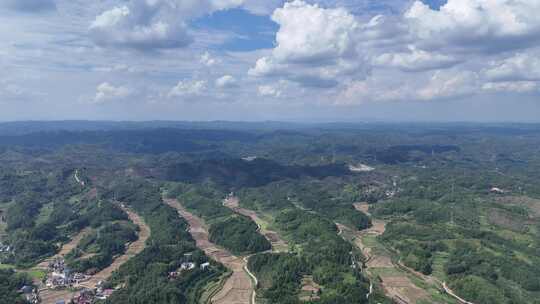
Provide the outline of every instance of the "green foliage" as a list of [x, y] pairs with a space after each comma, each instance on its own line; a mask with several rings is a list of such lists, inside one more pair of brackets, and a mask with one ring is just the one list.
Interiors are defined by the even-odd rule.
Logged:
[[287, 179], [297, 179], [303, 177], [323, 178], [329, 176], [343, 176], [349, 174], [349, 172], [344, 164], [335, 164], [319, 166], [286, 166], [270, 160], [262, 159], [256, 159], [252, 161], [247, 161], [240, 159], [229, 159], [225, 158], [216, 160], [212, 159], [186, 163], [178, 163], [168, 168], [166, 174], [166, 179], [179, 182], [194, 183], [201, 183], [209, 180], [219, 185], [231, 188], [250, 187], [255, 187], [264, 185], [275, 181]]
[[16, 273], [11, 269], [0, 269], [0, 303], [21, 304], [27, 303], [26, 302], [18, 291], [21, 288], [26, 285], [31, 286], [32, 284], [31, 279], [24, 274]]
[[470, 301], [474, 303], [483, 304], [498, 304], [509, 303], [504, 299], [504, 295], [499, 288], [490, 283], [486, 280], [480, 277], [474, 276], [465, 276], [467, 277], [460, 278], [456, 280], [452, 283], [451, 288], [458, 290], [460, 295]]
[[266, 253], [253, 256], [249, 259], [248, 268], [257, 276], [260, 285], [263, 289], [263, 297], [273, 303], [299, 303], [298, 297], [299, 287], [303, 275], [308, 274], [308, 267], [303, 259], [291, 254], [276, 254]]
[[[106, 195], [113, 197], [128, 204], [141, 214], [151, 230], [151, 235], [144, 250], [124, 264], [113, 276], [110, 283], [113, 287], [124, 282], [126, 286], [112, 295], [105, 303], [128, 304], [197, 303], [206, 284], [220, 276], [225, 270], [221, 265], [217, 265], [212, 262], [212, 267], [204, 271], [197, 268], [189, 272], [184, 272], [178, 280], [168, 280], [168, 273], [179, 269], [182, 263], [190, 261], [199, 264], [209, 261], [207, 257], [195, 246], [195, 242], [187, 231], [187, 222], [179, 216], [176, 211], [162, 202], [160, 195], [160, 189], [156, 186], [141, 180], [132, 180], [115, 185], [114, 190]], [[192, 255], [189, 257], [185, 256], [186, 252]]]
[[177, 184], [169, 193], [169, 195], [176, 195], [186, 208], [190, 209], [197, 215], [203, 218], [210, 226], [209, 228], [210, 240], [215, 243], [222, 246], [235, 254], [239, 255], [265, 251], [271, 249], [271, 245], [267, 239], [259, 233], [257, 224], [248, 218], [234, 214], [231, 210], [223, 206], [221, 202], [224, 196], [224, 193], [213, 188], [211, 184], [206, 184], [201, 186], [197, 185]]
[[[74, 270], [78, 272], [85, 272], [90, 269], [99, 270], [103, 269], [112, 263], [114, 256], [123, 254], [126, 249], [125, 244], [137, 240], [136, 227], [132, 224], [110, 223], [99, 229], [98, 231], [84, 237], [78, 246], [73, 250], [71, 254], [66, 257], [68, 265]], [[95, 255], [89, 258], [80, 258], [80, 253], [95, 253]]]
[[258, 227], [254, 222], [242, 216], [232, 216], [223, 221], [212, 224], [209, 230], [209, 237], [210, 241], [229, 249], [236, 255], [242, 255], [265, 251], [271, 249], [271, 244], [265, 237], [258, 233]]

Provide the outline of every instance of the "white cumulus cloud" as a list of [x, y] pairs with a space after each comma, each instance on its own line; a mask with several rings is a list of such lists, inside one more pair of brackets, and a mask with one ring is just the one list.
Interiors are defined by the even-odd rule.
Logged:
[[91, 36], [96, 43], [103, 46], [114, 46], [134, 48], [142, 50], [176, 48], [185, 47], [191, 43], [193, 39], [186, 23], [194, 18], [216, 11], [239, 6], [243, 4], [244, 0], [130, 0], [126, 5], [114, 7], [96, 16], [89, 28]]
[[486, 69], [484, 73], [489, 80], [496, 81], [540, 81], [540, 53], [536, 52], [532, 52], [528, 53], [520, 53], [502, 60], [492, 62], [489, 68]]
[[216, 80], [215, 83], [216, 87], [221, 88], [228, 88], [235, 87], [237, 84], [237, 79], [230, 75], [224, 75]]
[[452, 47], [460, 51], [495, 52], [502, 50], [525, 47], [540, 40], [540, 19], [538, 15], [540, 8], [540, 1], [534, 0], [450, 0], [437, 11], [422, 2], [417, 0], [406, 12], [404, 16], [410, 27], [411, 31], [425, 47], [438, 48]]
[[262, 85], [258, 87], [258, 92], [259, 96], [268, 97], [272, 97], [277, 98], [281, 97], [282, 93], [282, 90], [279, 88], [275, 86], [269, 85]]
[[412, 45], [408, 45], [408, 51], [404, 52], [384, 53], [375, 57], [373, 63], [378, 66], [385, 67], [391, 67], [400, 69], [404, 71], [411, 72], [447, 68], [459, 63], [461, 61], [451, 56], [429, 52], [419, 49]]
[[276, 9], [272, 15], [272, 20], [279, 24], [280, 28], [276, 35], [276, 46], [272, 51], [271, 55], [259, 58], [253, 68], [249, 70], [249, 75], [258, 77], [273, 76], [287, 79], [306, 86], [319, 87], [331, 87], [337, 84], [335, 78], [341, 75], [363, 72], [361, 59], [358, 55], [357, 48], [358, 43], [357, 32], [360, 27], [356, 17], [343, 8], [323, 8], [315, 4], [309, 4], [303, 1], [296, 0], [285, 4], [282, 8]]
[[97, 86], [95, 95], [94, 99], [94, 103], [102, 104], [108, 101], [122, 99], [127, 97], [131, 95], [132, 91], [128, 88], [123, 86], [118, 86], [116, 87], [107, 82], [104, 82]]
[[175, 97], [196, 96], [201, 95], [205, 93], [207, 88], [207, 82], [203, 80], [193, 80], [191, 81], [185, 80], [183, 81], [179, 81], [178, 84], [171, 89], [168, 94], [169, 98]]

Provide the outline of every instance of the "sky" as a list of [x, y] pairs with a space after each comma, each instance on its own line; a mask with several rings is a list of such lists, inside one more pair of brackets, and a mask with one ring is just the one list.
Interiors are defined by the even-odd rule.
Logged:
[[0, 121], [29, 120], [225, 120], [248, 121], [271, 120], [312, 122], [329, 121], [495, 121], [540, 122], [540, 0], [170, 0], [0, 0]]

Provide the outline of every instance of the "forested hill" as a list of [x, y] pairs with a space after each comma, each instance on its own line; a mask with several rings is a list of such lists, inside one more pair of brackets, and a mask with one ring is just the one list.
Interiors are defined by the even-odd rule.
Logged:
[[214, 148], [216, 143], [221, 143], [229, 141], [238, 142], [250, 142], [256, 140], [256, 136], [252, 133], [237, 131], [203, 130], [161, 129], [151, 129], [147, 130], [95, 131], [64, 131], [42, 132], [11, 136], [0, 136], [0, 146], [18, 146], [45, 149], [52, 149], [68, 145], [78, 145], [83, 144], [98, 145], [102, 147], [122, 152], [143, 153], [186, 152], [190, 152], [208, 150]]
[[282, 165], [276, 162], [265, 159], [256, 159], [252, 161], [247, 161], [240, 159], [215, 159], [192, 162], [179, 163], [171, 166], [166, 169], [165, 178], [168, 180], [194, 183], [198, 183], [210, 180], [217, 184], [229, 187], [253, 187], [265, 185], [271, 182], [286, 179], [297, 179], [302, 177], [321, 178], [332, 176], [344, 176], [352, 173], [347, 168], [345, 164], [341, 163], [317, 166]]

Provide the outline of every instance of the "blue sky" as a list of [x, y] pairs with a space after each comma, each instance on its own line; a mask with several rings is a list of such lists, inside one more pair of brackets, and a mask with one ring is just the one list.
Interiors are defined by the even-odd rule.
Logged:
[[251, 120], [350, 121], [366, 120], [416, 121], [538, 121], [540, 116], [540, 21], [536, 14], [540, 9], [539, 0], [297, 0], [109, 0], [95, 1], [71, 0], [5, 0], [0, 3], [0, 20], [4, 26], [0, 30], [0, 121], [29, 119], [196, 120]]

